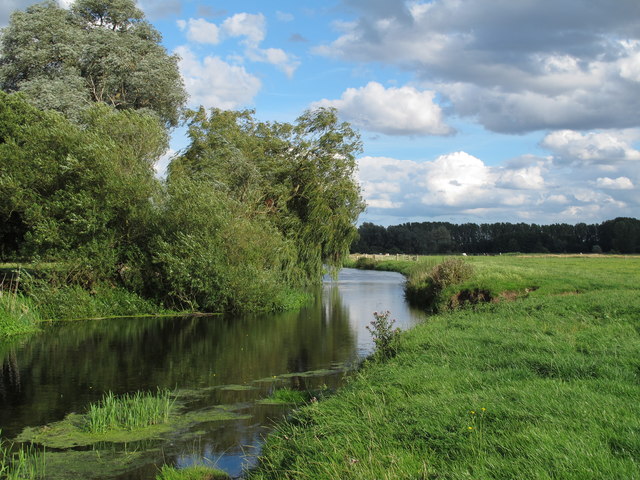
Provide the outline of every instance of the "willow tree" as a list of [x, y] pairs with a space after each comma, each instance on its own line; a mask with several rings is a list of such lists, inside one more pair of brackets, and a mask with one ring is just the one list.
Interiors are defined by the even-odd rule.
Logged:
[[335, 109], [320, 109], [306, 112], [293, 124], [256, 121], [251, 111], [230, 112], [214, 109], [208, 114], [202, 109], [190, 114], [189, 128], [190, 146], [169, 165], [169, 184], [177, 178], [196, 178], [207, 183], [210, 188], [225, 192], [236, 201], [245, 204], [248, 215], [266, 218], [287, 241], [295, 244], [297, 260], [287, 273], [297, 282], [312, 283], [320, 280], [324, 264], [339, 268], [356, 234], [355, 223], [364, 206], [358, 185], [355, 180], [356, 156], [361, 150], [360, 135], [347, 123], [339, 122]]
[[151, 110], [169, 127], [177, 124], [186, 96], [177, 65], [178, 58], [168, 54], [160, 44], [162, 36], [145, 19], [133, 0], [77, 0], [68, 11], [50, 0], [13, 13], [9, 24], [2, 32], [0, 40], [0, 89], [9, 92], [22, 91], [38, 108], [58, 110], [73, 120], [78, 120], [82, 111], [93, 102], [102, 102], [119, 109]]

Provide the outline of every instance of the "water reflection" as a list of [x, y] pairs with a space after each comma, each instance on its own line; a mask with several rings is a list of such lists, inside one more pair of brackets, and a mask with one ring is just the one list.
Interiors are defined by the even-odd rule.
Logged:
[[[230, 405], [247, 416], [237, 420], [199, 424], [189, 435], [169, 438], [161, 450], [125, 474], [105, 475], [99, 478], [154, 479], [159, 465], [168, 460], [182, 466], [209, 460], [233, 475], [239, 475], [249, 456], [254, 455], [266, 430], [287, 411], [283, 407], [256, 404], [256, 400], [267, 397], [274, 389], [284, 386], [301, 389], [334, 388], [342, 381], [341, 367], [370, 352], [371, 338], [365, 328], [375, 310], [390, 310], [403, 329], [420, 320], [420, 314], [409, 310], [402, 297], [402, 276], [393, 273], [344, 270], [337, 281], [326, 280], [315, 301], [299, 312], [272, 315], [121, 319], [52, 324], [40, 335], [11, 343], [0, 343], [0, 356], [3, 360], [0, 376], [0, 426], [4, 438], [14, 437], [26, 426], [37, 426], [60, 420], [69, 412], [83, 412], [89, 403], [100, 399], [104, 392], [112, 391], [118, 394], [140, 390], [156, 391], [156, 387], [200, 392], [188, 406], [193, 409], [214, 405]], [[64, 478], [83, 478], [67, 471]], [[47, 478], [56, 478], [56, 473], [48, 469]]]

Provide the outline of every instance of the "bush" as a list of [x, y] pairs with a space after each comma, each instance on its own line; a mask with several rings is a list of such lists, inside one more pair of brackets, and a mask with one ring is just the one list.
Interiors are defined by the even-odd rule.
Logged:
[[400, 331], [399, 327], [394, 329], [395, 319], [389, 320], [390, 312], [386, 311], [381, 313], [377, 312], [373, 313], [375, 319], [366, 327], [372, 336], [374, 342], [375, 348], [374, 356], [381, 359], [392, 358], [396, 353]]
[[405, 295], [410, 302], [432, 310], [437, 310], [441, 294], [444, 290], [453, 285], [459, 284], [469, 279], [473, 274], [473, 267], [460, 258], [447, 258], [442, 262], [431, 267], [427, 264], [422, 268], [416, 268], [410, 274], [405, 286]]

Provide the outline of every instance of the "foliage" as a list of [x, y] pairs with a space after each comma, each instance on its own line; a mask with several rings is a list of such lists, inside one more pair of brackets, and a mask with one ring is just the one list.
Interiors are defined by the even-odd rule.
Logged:
[[540, 289], [514, 302], [491, 303], [475, 310], [465, 309], [439, 314], [403, 334], [403, 342], [394, 358], [384, 363], [368, 363], [354, 380], [330, 399], [300, 410], [268, 438], [258, 469], [248, 476], [252, 479], [452, 478], [534, 478], [633, 478], [638, 476], [638, 428], [640, 387], [637, 381], [637, 354], [640, 342], [637, 332], [637, 313], [640, 303], [635, 279], [629, 278], [638, 267], [638, 258], [558, 258], [482, 257], [474, 260], [477, 274], [472, 281], [484, 288], [511, 288], [537, 284]]
[[424, 262], [417, 264], [417, 268], [413, 268], [409, 274], [405, 286], [405, 293], [407, 297], [411, 302], [436, 311], [440, 306], [442, 300], [441, 296], [445, 290], [452, 286], [457, 286], [472, 277], [473, 273], [473, 266], [461, 258], [449, 257], [434, 265], [429, 262]]
[[397, 351], [400, 332], [399, 328], [393, 328], [395, 320], [389, 319], [390, 315], [389, 310], [384, 312], [373, 312], [374, 320], [366, 327], [371, 335], [374, 342], [375, 348], [374, 356], [378, 358], [385, 359], [393, 357]]
[[58, 110], [77, 122], [85, 109], [93, 102], [105, 103], [118, 109], [130, 109], [151, 111], [167, 125], [176, 126], [186, 97], [177, 65], [177, 57], [168, 55], [161, 43], [161, 35], [147, 22], [132, 0], [77, 0], [68, 11], [49, 0], [13, 13], [9, 24], [3, 31], [0, 40], [0, 89], [9, 92], [22, 91], [38, 108]]
[[243, 205], [200, 181], [174, 177], [169, 185], [167, 197], [160, 214], [162, 221], [152, 249], [154, 275], [149, 276], [155, 283], [154, 290], [177, 306], [214, 311], [227, 309], [262, 310], [278, 309], [277, 301], [286, 299], [287, 280], [282, 272], [283, 268], [293, 261], [294, 252], [292, 246], [262, 216], [250, 217]]
[[190, 146], [170, 164], [169, 182], [186, 177], [198, 179], [246, 206], [248, 215], [262, 217], [276, 228], [287, 242], [294, 241], [297, 259], [284, 270], [290, 282], [314, 283], [320, 279], [323, 264], [339, 267], [355, 234], [354, 223], [363, 206], [358, 187], [354, 180], [355, 156], [360, 148], [359, 135], [347, 124], [338, 122], [335, 110], [321, 109], [304, 113], [294, 125], [255, 121], [252, 112], [225, 112], [214, 109], [208, 114], [203, 109], [189, 114], [189, 128]]
[[541, 225], [518, 223], [474, 224], [470, 223], [457, 225], [445, 222], [408, 223], [394, 226], [384, 227], [365, 222], [358, 229], [358, 239], [350, 246], [353, 253], [383, 253], [428, 254], [462, 252], [473, 254], [496, 254], [508, 252], [539, 253], [570, 253], [609, 252], [632, 253], [640, 252], [640, 220], [629, 218], [617, 218], [602, 223], [589, 225], [581, 222], [575, 225], [561, 224]]
[[[8, 249], [16, 237], [20, 255], [65, 258], [83, 258], [87, 263], [87, 269], [105, 275], [105, 268], [112, 269], [126, 249], [144, 230], [140, 224], [150, 208], [149, 199], [157, 187], [151, 166], [153, 152], [157, 153], [166, 139], [159, 124], [144, 115], [131, 112], [119, 113], [101, 105], [90, 110], [87, 129], [76, 127], [57, 114], [39, 111], [27, 104], [22, 97], [0, 93], [0, 155], [4, 158], [0, 170], [0, 218], [13, 220], [1, 241]], [[123, 138], [127, 129], [138, 135], [149, 134], [149, 143], [146, 150], [137, 148], [133, 138], [128, 142]]]
[[33, 332], [37, 330], [37, 325], [40, 320], [40, 315], [32, 300], [21, 293], [18, 292], [20, 275], [18, 273], [14, 279], [13, 275], [8, 281], [6, 275], [0, 282], [0, 338], [20, 334]]
[[157, 394], [137, 392], [117, 397], [111, 392], [106, 393], [100, 402], [89, 406], [86, 416], [86, 430], [91, 433], [104, 433], [111, 430], [124, 429], [130, 430], [167, 422], [174, 404], [174, 398], [169, 390], [158, 390]]

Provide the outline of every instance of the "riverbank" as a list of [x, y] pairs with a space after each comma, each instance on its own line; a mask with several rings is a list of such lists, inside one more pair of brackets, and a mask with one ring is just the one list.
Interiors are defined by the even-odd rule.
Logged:
[[[190, 315], [200, 313], [194, 309], [169, 309], [156, 299], [145, 298], [134, 292], [106, 281], [92, 283], [90, 288], [70, 282], [51, 282], [37, 277], [46, 275], [49, 264], [37, 269], [19, 264], [0, 264], [0, 340], [11, 336], [36, 333], [43, 322], [54, 320], [102, 319], [120, 317], [137, 317], [155, 315]], [[285, 290], [272, 300], [273, 311], [297, 310], [309, 301], [310, 296], [301, 291]], [[222, 309], [205, 313], [209, 314], [223, 313]]]
[[[638, 478], [640, 474], [640, 386], [638, 382], [640, 341], [637, 320], [640, 303], [637, 286], [640, 257], [468, 257], [475, 274], [456, 288], [458, 292], [487, 292], [483, 302], [463, 308], [446, 308], [423, 324], [403, 333], [396, 357], [383, 362], [368, 362], [342, 391], [327, 400], [304, 407], [267, 439], [259, 469], [249, 475], [250, 479], [475, 478]], [[449, 289], [441, 298], [448, 307], [455, 307], [451, 300], [462, 297]]]

